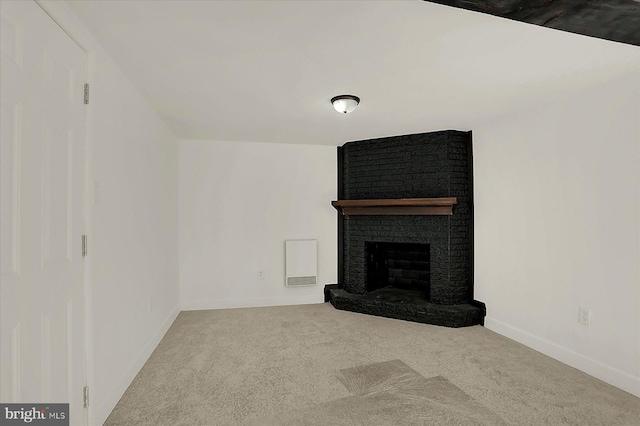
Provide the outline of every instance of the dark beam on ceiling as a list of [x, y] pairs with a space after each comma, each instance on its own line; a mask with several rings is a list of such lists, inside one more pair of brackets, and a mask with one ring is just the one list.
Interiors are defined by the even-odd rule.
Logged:
[[479, 12], [546, 27], [603, 39], [640, 46], [640, 0], [488, 0], [427, 0], [432, 2]]

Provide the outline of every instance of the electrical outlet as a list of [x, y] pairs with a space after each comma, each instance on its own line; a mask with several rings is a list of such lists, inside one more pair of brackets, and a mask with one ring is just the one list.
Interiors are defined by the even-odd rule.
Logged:
[[263, 271], [259, 271], [258, 276], [259, 279], [264, 279], [264, 273]]
[[589, 326], [590, 324], [590, 318], [591, 314], [590, 309], [589, 309], [585, 307], [579, 307], [579, 322], [582, 324]]

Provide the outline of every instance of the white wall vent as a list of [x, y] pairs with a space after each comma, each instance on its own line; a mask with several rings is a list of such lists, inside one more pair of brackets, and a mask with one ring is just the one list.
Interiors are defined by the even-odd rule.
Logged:
[[285, 286], [290, 287], [317, 285], [317, 240], [285, 240], [285, 261], [286, 277]]

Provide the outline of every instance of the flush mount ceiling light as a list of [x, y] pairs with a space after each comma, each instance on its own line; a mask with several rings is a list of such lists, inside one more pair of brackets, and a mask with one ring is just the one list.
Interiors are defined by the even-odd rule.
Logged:
[[349, 113], [355, 110], [358, 105], [360, 101], [359, 97], [352, 95], [340, 95], [332, 98], [331, 101], [335, 110], [340, 113]]

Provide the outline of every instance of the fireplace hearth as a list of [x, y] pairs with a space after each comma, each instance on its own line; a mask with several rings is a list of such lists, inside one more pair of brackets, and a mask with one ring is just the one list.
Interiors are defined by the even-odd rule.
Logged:
[[338, 200], [331, 203], [339, 212], [338, 227], [339, 283], [325, 287], [326, 299], [339, 309], [452, 327], [482, 324], [485, 316], [485, 305], [473, 299], [473, 212], [471, 132], [442, 131], [347, 143], [338, 148]]

